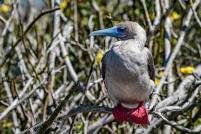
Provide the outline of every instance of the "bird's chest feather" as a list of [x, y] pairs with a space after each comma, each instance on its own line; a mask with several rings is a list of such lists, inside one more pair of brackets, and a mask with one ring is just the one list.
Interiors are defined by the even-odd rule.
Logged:
[[148, 78], [147, 71], [147, 67], [146, 56], [138, 48], [134, 47], [130, 47], [125, 45], [126, 46], [115, 46], [110, 50], [107, 62], [106, 80], [106, 84], [108, 88], [109, 92], [113, 96], [118, 100], [126, 100], [132, 102], [135, 100], [139, 100], [144, 99], [147, 93], [145, 90], [146, 90], [146, 86], [147, 84], [143, 81]]
[[110, 56], [110, 63], [112, 68], [110, 69], [112, 74], [116, 75], [116, 73], [123, 75], [123, 74], [127, 76], [125, 77], [133, 76], [137, 77], [137, 76], [142, 74], [145, 70], [147, 65], [146, 64], [146, 56], [144, 56], [143, 52], [138, 48], [134, 46], [130, 46], [126, 44], [127, 45], [121, 45], [115, 46], [111, 49]]
[[117, 45], [116, 45], [111, 49], [107, 55], [106, 59], [106, 66], [105, 83], [108, 89], [108, 91], [111, 97], [116, 99], [112, 99], [114, 100], [118, 100], [120, 102], [128, 103], [132, 103], [136, 101], [142, 101], [146, 99], [148, 95], [148, 87], [149, 81], [147, 65], [147, 57], [145, 51], [137, 46], [131, 46], [136, 44], [129, 44], [126, 42], [125, 44]]

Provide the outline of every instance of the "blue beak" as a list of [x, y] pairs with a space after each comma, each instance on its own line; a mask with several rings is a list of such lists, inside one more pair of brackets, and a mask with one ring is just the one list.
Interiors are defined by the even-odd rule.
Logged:
[[90, 32], [90, 36], [96, 36], [101, 35], [105, 36], [118, 37], [119, 38], [124, 36], [124, 34], [125, 28], [123, 27], [116, 26], [106, 29], [95, 31], [91, 33]]

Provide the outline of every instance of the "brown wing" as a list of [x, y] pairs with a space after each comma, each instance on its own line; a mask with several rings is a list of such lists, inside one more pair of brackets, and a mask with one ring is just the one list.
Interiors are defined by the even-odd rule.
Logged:
[[148, 58], [148, 70], [150, 78], [154, 81], [155, 81], [155, 69], [153, 57], [151, 53], [147, 47], [146, 50]]

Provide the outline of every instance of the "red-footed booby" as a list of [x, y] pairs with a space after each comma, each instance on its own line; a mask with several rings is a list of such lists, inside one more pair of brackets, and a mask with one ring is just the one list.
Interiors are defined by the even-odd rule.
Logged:
[[136, 123], [136, 124], [147, 125], [149, 124], [148, 116], [148, 112], [144, 105], [144, 103], [148, 98], [151, 92], [154, 88], [155, 69], [152, 55], [149, 50], [145, 47], [146, 37], [146, 33], [144, 29], [136, 22], [126, 21], [119, 24], [111, 28], [95, 31], [90, 34], [90, 36], [94, 36], [101, 35], [115, 37], [119, 39], [117, 42], [114, 42], [113, 46], [104, 56], [102, 60], [102, 76], [104, 80], [109, 95], [113, 101], [115, 105], [112, 112], [115, 119], [120, 122], [125, 121], [130, 121]]

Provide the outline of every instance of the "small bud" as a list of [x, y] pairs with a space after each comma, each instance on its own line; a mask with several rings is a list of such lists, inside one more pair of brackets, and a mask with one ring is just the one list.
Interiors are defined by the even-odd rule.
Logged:
[[176, 20], [180, 18], [180, 14], [176, 13], [178, 12], [173, 11], [170, 17], [172, 21]]
[[2, 4], [0, 7], [0, 12], [7, 13], [10, 11], [10, 6], [5, 4]]
[[103, 57], [103, 53], [102, 50], [99, 49], [96, 57], [96, 62], [99, 66], [100, 65]]
[[185, 75], [190, 74], [192, 74], [194, 72], [195, 68], [192, 66], [188, 66], [186, 67], [182, 67], [180, 68], [180, 72]]
[[65, 1], [61, 2], [59, 6], [61, 10], [65, 10], [67, 6], [68, 1], [67, 0], [63, 0]]

